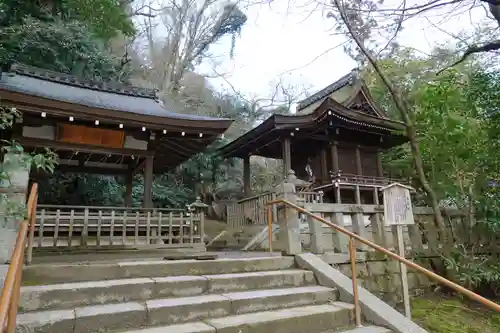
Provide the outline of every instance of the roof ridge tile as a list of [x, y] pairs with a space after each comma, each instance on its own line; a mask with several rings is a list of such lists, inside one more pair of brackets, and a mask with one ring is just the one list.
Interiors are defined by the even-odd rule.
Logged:
[[44, 80], [68, 85], [83, 88], [118, 94], [154, 99], [157, 99], [156, 89], [144, 88], [135, 86], [122, 82], [102, 81], [86, 79], [81, 79], [69, 74], [61, 73], [37, 67], [17, 63], [12, 65], [10, 72], [21, 75], [33, 77]]

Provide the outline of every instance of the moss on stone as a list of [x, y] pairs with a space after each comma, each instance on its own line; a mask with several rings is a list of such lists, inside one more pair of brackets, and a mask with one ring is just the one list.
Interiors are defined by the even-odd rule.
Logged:
[[414, 320], [431, 333], [500, 333], [500, 314], [485, 309], [477, 304], [461, 301], [457, 296], [450, 298], [440, 297], [436, 295], [415, 298], [412, 302], [412, 314]]

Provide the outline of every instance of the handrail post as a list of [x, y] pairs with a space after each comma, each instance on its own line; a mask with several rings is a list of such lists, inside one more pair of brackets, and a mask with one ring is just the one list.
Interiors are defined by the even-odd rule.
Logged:
[[[427, 269], [419, 265], [414, 262], [403, 257], [352, 232], [344, 228], [334, 224], [322, 217], [318, 216], [307, 210], [285, 199], [278, 199], [273, 201], [268, 202], [267, 205], [283, 204], [292, 208], [299, 212], [307, 215], [334, 229], [338, 232], [342, 233], [350, 237], [349, 245], [349, 249], [354, 248], [350, 253], [351, 261], [351, 270], [355, 272], [355, 252], [354, 239], [364, 244], [409, 267], [446, 286], [482, 304], [492, 310], [500, 313], [500, 305], [485, 298]], [[354, 298], [355, 303], [360, 301], [357, 299], [357, 284], [354, 281], [357, 275], [353, 274], [353, 291], [356, 295]], [[359, 322], [361, 321], [359, 313]]]
[[[35, 196], [34, 202], [33, 202], [31, 210], [29, 217], [29, 229], [28, 244], [26, 260], [27, 265], [30, 265], [32, 261], [33, 245], [34, 239], [34, 235], [36, 223], [37, 213], [37, 208], [38, 194], [39, 193], [35, 192], [34, 196]], [[32, 191], [37, 191], [37, 190], [34, 186], [32, 190]]]
[[[21, 283], [22, 275], [22, 269], [23, 267], [21, 262], [17, 267], [13, 289], [8, 312], [6, 333], [14, 333], [15, 331], [17, 320], [16, 322], [20, 292]], [[24, 251], [22, 251], [21, 260], [24, 255]], [[23, 248], [27, 244], [23, 244]]]
[[267, 211], [268, 232], [268, 243], [269, 253], [272, 253], [273, 251], [272, 247], [273, 235], [273, 230], [272, 226], [273, 218], [273, 206], [268, 206]]
[[356, 259], [356, 252], [355, 241], [352, 236], [349, 239], [349, 253], [351, 268], [351, 276], [353, 291], [353, 299], [355, 318], [355, 323], [357, 327], [362, 327], [361, 320], [361, 313], [359, 303], [358, 286], [357, 282]]

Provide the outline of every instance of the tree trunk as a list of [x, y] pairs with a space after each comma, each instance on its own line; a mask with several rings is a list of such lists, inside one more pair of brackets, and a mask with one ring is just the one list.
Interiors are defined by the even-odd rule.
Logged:
[[424, 171], [416, 130], [408, 108], [405, 102], [378, 64], [376, 59], [371, 55], [370, 51], [366, 49], [361, 40], [357, 35], [350, 23], [344, 8], [340, 0], [333, 0], [345, 25], [350, 35], [357, 45], [361, 52], [367, 59], [388, 90], [394, 103], [406, 126], [407, 135], [410, 142], [410, 146], [416, 171], [422, 187], [429, 197], [434, 214], [436, 223], [438, 224], [439, 228], [443, 230], [443, 242], [447, 242], [447, 233], [445, 230], [445, 224], [439, 206], [437, 197], [435, 193], [428, 182]]

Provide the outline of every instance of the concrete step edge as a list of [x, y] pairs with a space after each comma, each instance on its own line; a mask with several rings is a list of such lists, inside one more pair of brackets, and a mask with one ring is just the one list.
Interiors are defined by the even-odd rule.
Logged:
[[91, 289], [91, 288], [112, 287], [118, 285], [153, 283], [159, 280], [163, 282], [176, 282], [180, 280], [186, 281], [190, 280], [195, 281], [202, 279], [236, 279], [246, 277], [274, 276], [289, 275], [310, 272], [302, 269], [288, 269], [284, 270], [279, 270], [248, 272], [221, 274], [195, 275], [172, 276], [164, 277], [129, 278], [97, 281], [74, 282], [55, 284], [28, 286], [21, 286], [21, 293], [26, 292], [40, 292], [58, 290]]
[[233, 262], [249, 262], [263, 260], [273, 261], [278, 260], [286, 260], [294, 257], [284, 256], [263, 256], [261, 257], [230, 258], [219, 258], [211, 260], [196, 260], [192, 259], [176, 260], [164, 260], [160, 259], [156, 260], [141, 260], [129, 261], [125, 260], [121, 261], [99, 262], [94, 263], [90, 262], [74, 263], [73, 264], [67, 263], [45, 264], [38, 264], [26, 266], [27, 269], [32, 269], [41, 267], [46, 268], [52, 267], [55, 268], [71, 268], [84, 266], [88, 267], [89, 266], [100, 267], [105, 266], [134, 266], [157, 265], [172, 265], [190, 263], [196, 264], [199, 263], [224, 262], [228, 263]]
[[[223, 333], [238, 332], [240, 328], [246, 327], [244, 332], [260, 333], [263, 332], [275, 332], [273, 331], [266, 331], [260, 330], [250, 331], [249, 327], [261, 326], [273, 321], [281, 321], [291, 320], [291, 324], [295, 326], [296, 320], [313, 315], [331, 317], [332, 313], [345, 312], [352, 310], [349, 305], [338, 302], [328, 305], [315, 305], [297, 308], [292, 308], [257, 312], [248, 314], [232, 316], [228, 316], [215, 319], [210, 319], [202, 321], [171, 325], [154, 327], [128, 331], [121, 333], [162, 333], [166, 332], [173, 333]], [[308, 330], [300, 333], [317, 333], [309, 328]], [[295, 331], [285, 328], [289, 333], [299, 333], [299, 331]]]
[[389, 329], [384, 327], [368, 325], [365, 326], [349, 329], [336, 332], [334, 333], [391, 333], [393, 332]]
[[92, 332], [100, 328], [111, 331], [143, 327], [148, 325], [155, 326], [179, 323], [246, 313], [294, 307], [305, 307], [315, 304], [334, 303], [336, 296], [334, 289], [318, 286], [289, 288], [288, 293], [284, 290], [268, 290], [268, 294], [262, 293], [258, 297], [252, 296], [252, 292], [229, 294], [216, 294], [145, 301], [145, 303], [133, 302], [81, 307], [70, 310], [60, 310], [29, 312], [18, 315], [18, 325], [31, 332], [44, 333], [64, 331], [79, 333]]
[[163, 260], [123, 262], [113, 263], [58, 265], [32, 265], [25, 268], [23, 273], [24, 281], [28, 281], [32, 285], [51, 284], [72, 282], [95, 281], [128, 278], [133, 278], [161, 276], [198, 275], [207, 275], [225, 273], [234, 273], [279, 270], [293, 268], [295, 264], [293, 257], [253, 257], [251, 258], [225, 258], [213, 260], [185, 260], [167, 261]]
[[315, 277], [311, 271], [295, 269], [277, 271], [255, 272], [194, 276], [178, 276], [151, 278], [139, 278], [57, 284], [37, 286], [22, 287], [19, 305], [22, 312], [58, 309], [123, 302], [138, 301], [145, 301], [149, 299], [159, 299], [169, 297], [185, 297], [212, 293], [237, 292], [259, 289], [268, 289], [303, 286], [316, 284]]

